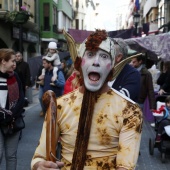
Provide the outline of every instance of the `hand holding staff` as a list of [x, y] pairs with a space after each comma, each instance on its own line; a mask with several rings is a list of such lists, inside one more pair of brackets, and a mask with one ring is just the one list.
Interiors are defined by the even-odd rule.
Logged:
[[43, 100], [43, 103], [47, 111], [46, 122], [47, 122], [46, 127], [46, 157], [48, 161], [56, 162], [57, 161], [56, 154], [56, 143], [57, 145], [56, 138], [56, 120], [57, 110], [56, 97], [54, 92], [50, 90], [48, 90], [48, 91], [44, 93], [42, 100]]

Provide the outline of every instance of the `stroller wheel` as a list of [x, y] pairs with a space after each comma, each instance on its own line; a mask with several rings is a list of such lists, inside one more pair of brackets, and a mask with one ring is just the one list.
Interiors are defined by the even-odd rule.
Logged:
[[163, 153], [165, 152], [161, 153], [161, 157], [162, 163], [165, 163], [165, 153]]
[[150, 138], [149, 141], [149, 151], [150, 155], [153, 155], [154, 153], [154, 140]]

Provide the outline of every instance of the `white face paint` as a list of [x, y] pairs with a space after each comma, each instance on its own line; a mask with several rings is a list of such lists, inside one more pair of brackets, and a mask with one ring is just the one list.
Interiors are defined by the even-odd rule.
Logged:
[[113, 67], [113, 63], [114, 64], [111, 60], [111, 56], [106, 52], [102, 50], [98, 50], [97, 52], [85, 51], [85, 53], [82, 59], [81, 67], [82, 69], [84, 79], [85, 87], [90, 91], [94, 92], [100, 89], [103, 85], [109, 73]]

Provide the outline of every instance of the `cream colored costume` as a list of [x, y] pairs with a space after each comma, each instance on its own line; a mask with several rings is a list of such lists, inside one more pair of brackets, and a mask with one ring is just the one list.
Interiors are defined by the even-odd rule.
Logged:
[[[109, 91], [100, 95], [95, 104], [91, 129], [88, 147], [87, 152], [87, 158], [84, 169], [87, 170], [94, 170], [103, 169], [114, 170], [118, 167], [123, 167], [129, 170], [135, 169], [136, 164], [139, 152], [140, 142], [141, 137], [142, 115], [141, 111], [138, 106], [128, 99], [129, 98], [122, 97], [120, 93], [112, 89], [109, 90]], [[69, 93], [57, 99], [57, 120], [59, 129], [58, 132], [61, 136], [62, 152], [62, 161], [66, 165], [61, 170], [69, 170], [71, 164], [77, 132], [80, 112], [83, 94], [79, 92], [79, 88], [71, 93]], [[36, 162], [41, 161], [46, 159], [46, 120], [44, 123], [39, 145], [36, 150], [32, 160], [31, 166], [33, 166]]]

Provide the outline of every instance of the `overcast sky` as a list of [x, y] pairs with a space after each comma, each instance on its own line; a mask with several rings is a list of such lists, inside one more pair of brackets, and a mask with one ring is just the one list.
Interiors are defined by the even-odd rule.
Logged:
[[124, 7], [127, 6], [128, 2], [129, 4], [129, 0], [100, 0], [100, 5], [99, 9], [98, 22], [96, 23], [96, 27], [98, 27], [108, 30], [106, 31], [111, 31], [116, 30], [116, 17], [119, 11], [124, 12], [124, 10], [120, 10]]

